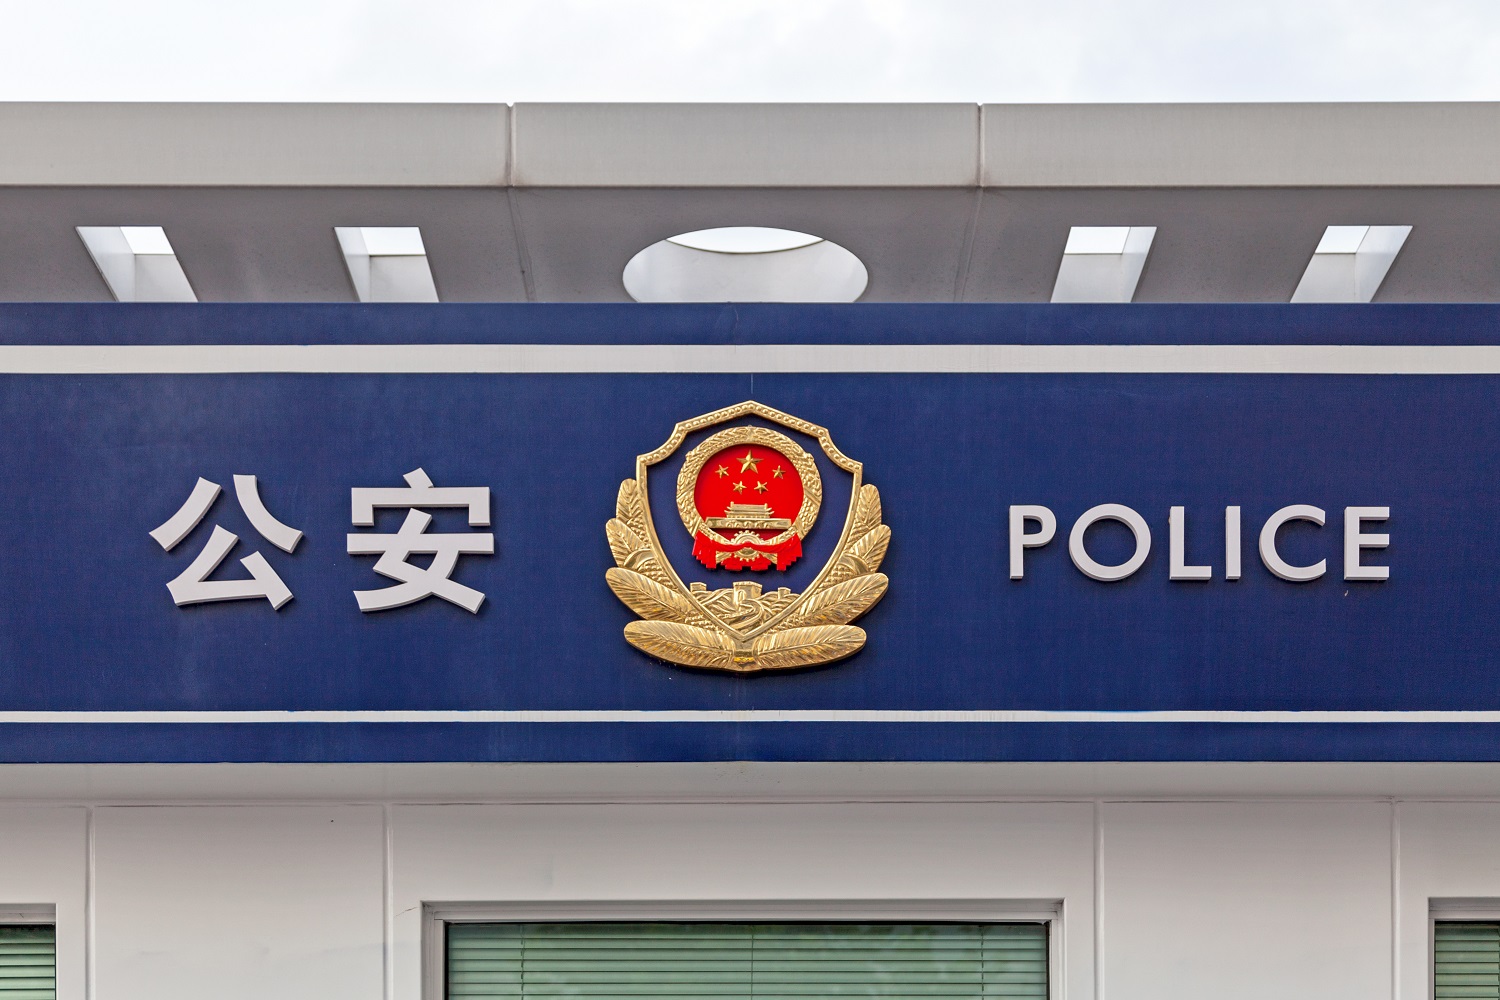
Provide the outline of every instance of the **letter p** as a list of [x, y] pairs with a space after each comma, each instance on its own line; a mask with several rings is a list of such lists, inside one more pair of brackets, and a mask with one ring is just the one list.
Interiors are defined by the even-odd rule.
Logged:
[[[1024, 549], [1043, 546], [1049, 543], [1055, 535], [1057, 523], [1054, 513], [1048, 507], [1037, 505], [1011, 505], [1009, 509], [1009, 545], [1010, 579], [1017, 580], [1024, 578]], [[1026, 527], [1028, 521], [1036, 522], [1039, 529], [1028, 534]]]

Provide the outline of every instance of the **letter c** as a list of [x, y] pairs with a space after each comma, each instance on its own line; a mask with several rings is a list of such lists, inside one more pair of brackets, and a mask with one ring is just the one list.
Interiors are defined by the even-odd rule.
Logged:
[[1292, 520], [1308, 520], [1321, 527], [1325, 522], [1325, 511], [1312, 505], [1298, 504], [1285, 507], [1277, 511], [1265, 522], [1259, 537], [1259, 549], [1262, 560], [1268, 570], [1282, 579], [1293, 582], [1309, 582], [1323, 576], [1326, 570], [1326, 558], [1312, 565], [1303, 567], [1292, 566], [1281, 558], [1276, 548], [1276, 535], [1282, 525]]

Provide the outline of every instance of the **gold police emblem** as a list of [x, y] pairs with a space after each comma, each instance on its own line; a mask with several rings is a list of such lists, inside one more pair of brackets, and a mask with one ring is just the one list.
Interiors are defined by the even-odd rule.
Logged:
[[[842, 455], [825, 429], [751, 400], [679, 423], [663, 446], [636, 459], [636, 477], [621, 482], [616, 515], [605, 527], [616, 566], [605, 574], [610, 588], [640, 619], [624, 627], [626, 641], [654, 657], [684, 666], [741, 673], [800, 668], [832, 662], [856, 653], [866, 642], [866, 632], [850, 624], [884, 597], [889, 581], [878, 570], [891, 540], [876, 486], [862, 483], [862, 464]], [[791, 437], [767, 423], [815, 440], [830, 461], [853, 477], [849, 506], [837, 545], [810, 585], [801, 593], [742, 580], [718, 589], [698, 581], [685, 584], [662, 550], [647, 499], [648, 470], [672, 456], [691, 434], [728, 424], [693, 447], [683, 461], [676, 486], [676, 506], [684, 527], [693, 539], [694, 574], [746, 571], [783, 573], [802, 556], [802, 542], [815, 523], [824, 497], [817, 462]]]

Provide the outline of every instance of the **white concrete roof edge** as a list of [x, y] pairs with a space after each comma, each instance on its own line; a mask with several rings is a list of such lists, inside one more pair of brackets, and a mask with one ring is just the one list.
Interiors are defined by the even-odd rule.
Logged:
[[0, 187], [417, 187], [506, 187], [511, 110], [505, 104], [39, 103], [0, 103]]
[[985, 136], [984, 183], [987, 187], [1097, 188], [1494, 186], [1500, 183], [1500, 102], [1433, 102], [1429, 103], [1316, 103], [985, 105], [982, 109]]
[[971, 105], [967, 104], [416, 104], [0, 103], [0, 187], [350, 187], [847, 188], [1018, 187], [1075, 188], [1500, 186], [1500, 103], [1420, 103]]

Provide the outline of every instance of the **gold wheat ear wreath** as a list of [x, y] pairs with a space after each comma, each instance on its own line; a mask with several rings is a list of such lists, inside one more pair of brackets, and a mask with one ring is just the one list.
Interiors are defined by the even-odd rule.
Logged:
[[857, 653], [867, 640], [865, 631], [849, 624], [876, 604], [887, 591], [888, 578], [877, 571], [887, 551], [892, 532], [883, 524], [879, 492], [872, 484], [861, 487], [840, 544], [810, 589], [800, 595], [783, 588], [764, 594], [758, 582], [742, 581], [729, 588], [710, 591], [702, 582], [685, 587], [672, 570], [647, 520], [643, 485], [634, 478], [621, 482], [616, 517], [606, 524], [607, 535], [617, 567], [606, 571], [607, 582], [618, 598], [643, 620], [626, 624], [623, 635], [635, 647], [662, 660], [686, 666], [742, 673], [816, 666]]

